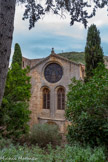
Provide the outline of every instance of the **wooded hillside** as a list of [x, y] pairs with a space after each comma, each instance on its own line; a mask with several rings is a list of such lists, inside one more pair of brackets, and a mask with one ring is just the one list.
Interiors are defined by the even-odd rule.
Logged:
[[[66, 52], [64, 53], [59, 53], [59, 55], [60, 55], [67, 58], [68, 59], [78, 63], [82, 63], [85, 64], [84, 54], [85, 56], [84, 52]], [[105, 62], [108, 66], [108, 56], [104, 56]]]

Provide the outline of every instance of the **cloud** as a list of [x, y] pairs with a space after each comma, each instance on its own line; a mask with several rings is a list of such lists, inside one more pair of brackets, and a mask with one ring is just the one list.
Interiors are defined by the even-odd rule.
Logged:
[[96, 16], [91, 19], [89, 19], [88, 23], [89, 21], [88, 25], [90, 26], [92, 24], [96, 24], [97, 27], [101, 27], [105, 25], [108, 25], [108, 18], [107, 11], [107, 7], [101, 9], [97, 9]]
[[[30, 58], [36, 58], [45, 57], [49, 55], [51, 51], [51, 48], [54, 47], [56, 53], [59, 53], [63, 51], [65, 52], [76, 51], [84, 51], [86, 40], [87, 31], [81, 23], [75, 23], [75, 25], [70, 27], [69, 22], [70, 24], [70, 18], [68, 14], [66, 18], [67, 19], [62, 19], [58, 16], [49, 14], [44, 18], [38, 22], [36, 23], [35, 28], [29, 31], [28, 27], [29, 25], [28, 19], [27, 21], [22, 21], [22, 17], [24, 12], [24, 7], [19, 5], [16, 9], [15, 24], [14, 36], [12, 49], [12, 53], [13, 53], [14, 43], [19, 43], [21, 47], [23, 55], [24, 56]], [[94, 18], [90, 19], [88, 25], [90, 25], [94, 23], [96, 24], [101, 33], [102, 46], [104, 50], [105, 54], [108, 54], [108, 48], [107, 50], [108, 40], [108, 25], [108, 19], [106, 11], [106, 9], [101, 9], [99, 10], [98, 10], [97, 14]]]

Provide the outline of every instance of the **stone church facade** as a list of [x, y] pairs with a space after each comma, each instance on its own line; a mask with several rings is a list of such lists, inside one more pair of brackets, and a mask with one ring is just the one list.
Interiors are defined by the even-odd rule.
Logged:
[[31, 111], [31, 115], [30, 126], [33, 126], [34, 124], [41, 123], [57, 124], [58, 125], [61, 132], [62, 133], [64, 133], [68, 124], [68, 121], [66, 121], [65, 116], [65, 111], [66, 95], [68, 91], [68, 86], [71, 82], [71, 79], [74, 77], [79, 80], [84, 78], [84, 68], [85, 68], [83, 64], [73, 62], [59, 55], [55, 54], [54, 49], [52, 49], [51, 53], [48, 57], [41, 59], [30, 59], [32, 60], [23, 57], [23, 68], [27, 67], [25, 66], [30, 66], [30, 70], [29, 75], [31, 78], [31, 82], [32, 86], [31, 91], [31, 98], [29, 104], [29, 108]]

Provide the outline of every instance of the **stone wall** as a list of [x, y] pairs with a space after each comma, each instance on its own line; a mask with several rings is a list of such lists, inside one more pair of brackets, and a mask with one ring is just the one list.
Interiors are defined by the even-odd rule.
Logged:
[[[29, 105], [29, 109], [30, 109], [32, 113], [31, 114], [30, 126], [31, 126], [37, 123], [47, 123], [50, 121], [52, 121], [56, 123], [59, 127], [61, 132], [64, 133], [66, 130], [67, 125], [68, 121], [67, 122], [64, 116], [65, 112], [64, 110], [57, 110], [57, 89], [60, 87], [64, 87], [65, 91], [65, 94], [67, 94], [68, 90], [68, 86], [71, 82], [71, 80], [74, 76], [78, 80], [82, 78], [82, 70], [84, 69], [83, 65], [79, 64], [77, 64], [61, 57], [59, 57], [55, 55], [50, 55], [50, 56], [43, 60], [38, 61], [35, 66], [32, 64], [33, 65], [30, 71], [29, 76], [31, 76], [31, 82], [32, 86], [31, 91], [31, 97]], [[44, 70], [47, 65], [53, 62], [58, 63], [63, 69], [63, 75], [61, 79], [61, 80], [56, 83], [50, 83], [45, 79], [44, 74]], [[50, 110], [41, 108], [43, 107], [43, 94], [42, 96], [43, 89], [44, 87], [48, 87], [50, 91]], [[26, 63], [26, 59], [22, 59], [25, 61], [25, 65], [29, 64], [31, 62], [27, 61]]]
[[43, 59], [30, 59], [23, 57], [22, 58], [22, 64], [23, 68], [24, 68], [28, 66], [31, 68], [37, 64], [35, 63], [37, 63], [41, 60]]

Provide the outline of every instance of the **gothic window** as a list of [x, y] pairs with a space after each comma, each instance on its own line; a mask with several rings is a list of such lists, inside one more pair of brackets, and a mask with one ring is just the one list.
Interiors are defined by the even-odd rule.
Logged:
[[43, 109], [50, 109], [50, 92], [48, 88], [44, 88], [43, 93]]
[[24, 60], [23, 62], [23, 68], [24, 66]]
[[52, 83], [56, 83], [57, 82], [62, 78], [63, 72], [62, 68], [59, 64], [55, 63], [52, 63], [47, 66], [46, 67], [44, 73], [45, 78], [48, 82]]
[[81, 66], [82, 78], [83, 80], [85, 76], [85, 70], [84, 66]]
[[66, 109], [65, 108], [65, 90], [63, 88], [59, 88], [57, 92], [57, 109], [62, 110]]

